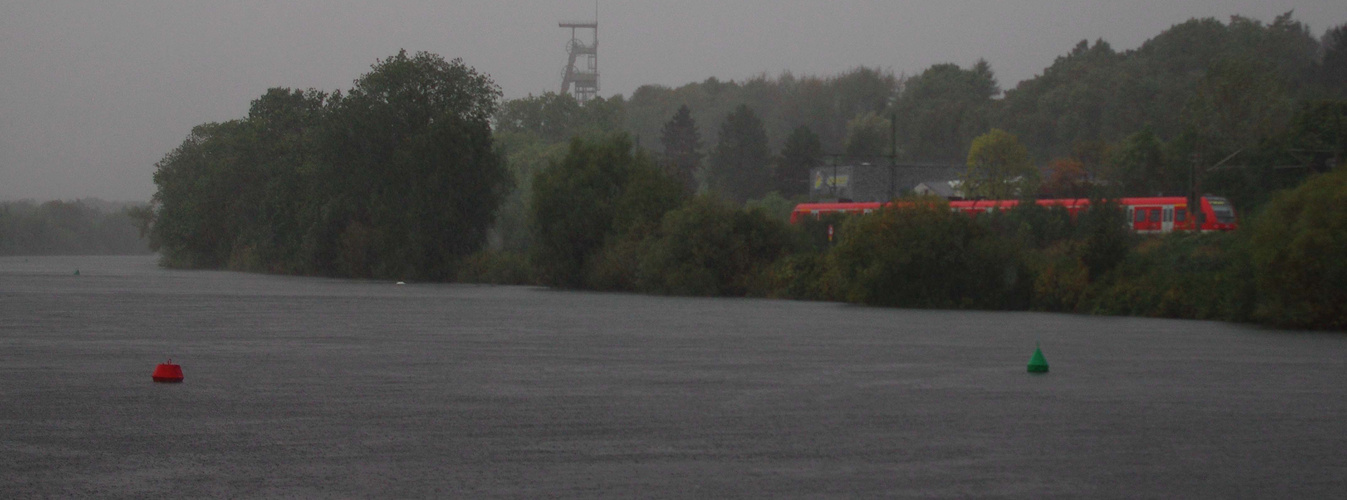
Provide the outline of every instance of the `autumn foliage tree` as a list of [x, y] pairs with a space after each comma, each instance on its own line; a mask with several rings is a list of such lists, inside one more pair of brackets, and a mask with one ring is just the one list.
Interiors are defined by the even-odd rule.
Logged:
[[1048, 163], [1048, 177], [1041, 187], [1040, 192], [1049, 196], [1057, 198], [1080, 198], [1087, 195], [1089, 187], [1089, 177], [1081, 161], [1071, 158], [1058, 158]]
[[974, 139], [968, 155], [966, 172], [962, 177], [964, 191], [968, 196], [995, 199], [1011, 199], [1026, 193], [1033, 193], [1038, 185], [1039, 173], [1030, 161], [1027, 150], [1014, 135], [999, 129], [995, 129]]

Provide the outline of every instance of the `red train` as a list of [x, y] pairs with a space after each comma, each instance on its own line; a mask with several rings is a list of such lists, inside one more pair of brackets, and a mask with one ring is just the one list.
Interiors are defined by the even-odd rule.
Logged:
[[[1200, 215], [1195, 217], [1189, 209], [1189, 199], [1185, 197], [1149, 197], [1123, 198], [1115, 200], [1126, 209], [1131, 229], [1138, 233], [1165, 233], [1175, 231], [1234, 231], [1238, 225], [1234, 209], [1223, 197], [1205, 196], [1200, 198]], [[791, 215], [791, 223], [797, 223], [805, 217], [819, 217], [823, 214], [834, 213], [869, 213], [884, 207], [892, 207], [894, 203], [866, 202], [840, 202], [836, 203], [808, 203], [797, 205]], [[971, 201], [949, 201], [950, 209], [975, 216], [983, 213], [1010, 209], [1020, 204], [1019, 200], [975, 200]], [[1064, 207], [1073, 219], [1090, 204], [1089, 199], [1043, 199], [1035, 201], [1038, 205], [1046, 207]]]

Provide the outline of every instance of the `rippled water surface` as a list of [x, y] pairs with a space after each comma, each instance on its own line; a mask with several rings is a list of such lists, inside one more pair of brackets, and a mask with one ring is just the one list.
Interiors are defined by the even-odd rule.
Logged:
[[[667, 497], [924, 496], [937, 497], [1347, 497], [1347, 334], [1274, 331], [1222, 323], [1046, 314], [894, 310], [794, 301], [682, 298], [549, 291], [537, 288], [371, 282], [159, 269], [151, 257], [0, 257], [0, 497], [88, 496], [107, 497], [389, 497], [576, 496]], [[183, 366], [183, 384], [152, 384], [149, 373], [167, 357]], [[1027, 375], [1025, 366], [1038, 341], [1052, 367], [1049, 375]]]

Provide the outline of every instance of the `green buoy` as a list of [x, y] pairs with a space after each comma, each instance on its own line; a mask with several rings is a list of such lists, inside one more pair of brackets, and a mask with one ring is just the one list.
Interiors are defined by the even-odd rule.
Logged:
[[1029, 362], [1027, 368], [1029, 373], [1047, 373], [1049, 370], [1049, 366], [1039, 347], [1037, 347]]
[[74, 272], [75, 277], [80, 275], [80, 272], [77, 268]]

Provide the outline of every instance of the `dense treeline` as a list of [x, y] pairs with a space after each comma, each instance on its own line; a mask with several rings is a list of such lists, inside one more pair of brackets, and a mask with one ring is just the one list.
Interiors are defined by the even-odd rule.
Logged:
[[151, 253], [134, 214], [146, 210], [143, 205], [110, 203], [93, 198], [71, 201], [51, 201], [40, 204], [29, 201], [7, 202], [0, 203], [0, 255], [122, 255]]
[[911, 198], [908, 208], [881, 211], [866, 216], [834, 217], [792, 225], [755, 207], [738, 207], [714, 195], [685, 196], [677, 179], [659, 170], [623, 136], [571, 141], [566, 156], [534, 180], [533, 231], [538, 242], [531, 260], [499, 258], [493, 263], [480, 256], [472, 279], [501, 282], [537, 282], [555, 286], [682, 295], [749, 296], [843, 301], [893, 307], [1033, 310], [1267, 322], [1284, 327], [1347, 328], [1347, 224], [1347, 170], [1318, 175], [1297, 189], [1279, 194], [1261, 215], [1245, 219], [1246, 231], [1215, 234], [1177, 233], [1160, 237], [1131, 234], [1121, 207], [1104, 199], [1094, 199], [1091, 209], [1073, 218], [1065, 210], [1024, 203], [1012, 210], [973, 217], [951, 211], [943, 198]]
[[[988, 64], [981, 60], [967, 68], [940, 63], [914, 75], [898, 75], [862, 67], [834, 77], [760, 76], [740, 82], [711, 79], [674, 88], [651, 85], [640, 87], [628, 98], [617, 96], [581, 104], [568, 97], [549, 94], [506, 102], [497, 118], [497, 135], [526, 135], [553, 146], [577, 135], [624, 130], [660, 162], [678, 166], [677, 176], [688, 180], [692, 191], [710, 190], [735, 200], [761, 197], [764, 182], [787, 198], [802, 195], [808, 171], [787, 159], [791, 136], [804, 133], [819, 141], [807, 160], [819, 165], [827, 155], [840, 155], [839, 161], [874, 161], [891, 152], [904, 162], [965, 164], [975, 140], [993, 130], [1003, 130], [1023, 145], [1033, 168], [1045, 182], [1040, 192], [1051, 196], [1078, 195], [1082, 184], [1108, 185], [1119, 195], [1186, 195], [1193, 190], [1222, 193], [1244, 208], [1263, 204], [1274, 190], [1294, 187], [1312, 172], [1329, 170], [1330, 158], [1340, 158], [1340, 138], [1308, 140], [1322, 120], [1294, 121], [1347, 96], [1347, 79], [1333, 77], [1347, 72], [1347, 26], [1334, 27], [1318, 39], [1288, 12], [1268, 23], [1237, 16], [1225, 23], [1212, 19], [1194, 19], [1172, 27], [1132, 50], [1117, 52], [1105, 41], [1081, 42], [1037, 76], [1003, 91]], [[761, 172], [741, 172], [714, 160], [726, 139], [737, 149], [767, 151], [767, 160], [754, 160]], [[746, 112], [761, 123], [761, 134], [738, 125]], [[896, 133], [897, 151], [890, 151], [890, 125]], [[533, 172], [547, 162], [532, 161]], [[530, 169], [515, 171], [526, 178]]]
[[[1263, 321], [1278, 325], [1342, 328], [1342, 293], [1340, 262], [1347, 262], [1342, 228], [1320, 203], [1342, 203], [1335, 169], [1347, 152], [1347, 80], [1333, 76], [1347, 71], [1347, 25], [1316, 38], [1288, 13], [1267, 24], [1246, 18], [1192, 20], [1172, 27], [1134, 50], [1117, 52], [1104, 42], [1083, 42], [1037, 76], [1003, 92], [988, 63], [935, 65], [913, 76], [860, 68], [832, 77], [762, 76], [739, 82], [712, 79], [675, 88], [643, 86], [628, 97], [597, 98], [585, 103], [553, 93], [501, 102], [494, 84], [460, 63], [424, 53], [381, 61], [346, 94], [274, 89], [255, 101], [246, 119], [200, 126], [158, 165], [154, 236], [167, 265], [217, 267], [296, 273], [514, 283], [657, 293], [841, 300], [884, 306], [1027, 309]], [[1029, 204], [1011, 212], [973, 219], [950, 213], [939, 199], [916, 199], [917, 208], [789, 225], [785, 215], [807, 192], [809, 168], [827, 161], [877, 161], [891, 155], [906, 162], [966, 165], [965, 194], [986, 197], [1091, 196], [1097, 208], [1077, 218]], [[1139, 238], [1128, 233], [1111, 196], [1186, 195], [1194, 190], [1227, 195], [1245, 215], [1240, 233]]]
[[459, 259], [479, 249], [510, 183], [503, 157], [495, 149], [489, 122], [501, 93], [491, 80], [456, 60], [450, 62], [428, 52], [408, 56], [405, 51], [375, 64], [346, 94], [276, 88], [254, 101], [246, 119], [197, 126], [183, 143], [157, 164], [153, 240], [168, 267], [218, 267], [288, 273], [419, 279], [453, 279]]

